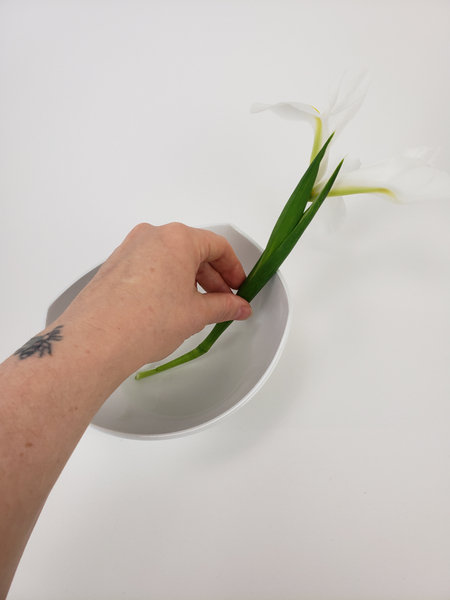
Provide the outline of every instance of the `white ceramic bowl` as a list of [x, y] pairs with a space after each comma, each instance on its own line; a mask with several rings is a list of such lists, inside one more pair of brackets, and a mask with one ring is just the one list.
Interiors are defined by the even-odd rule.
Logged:
[[[252, 302], [254, 315], [246, 322], [236, 322], [231, 325], [206, 355], [189, 363], [137, 382], [132, 375], [107, 400], [92, 421], [92, 425], [114, 435], [137, 439], [151, 439], [172, 438], [196, 432], [216, 422], [248, 401], [261, 387], [272, 371], [280, 356], [286, 342], [290, 321], [290, 309], [286, 286], [280, 274], [276, 274]], [[261, 248], [247, 236], [232, 225], [223, 224], [205, 227], [227, 238], [248, 273], [262, 252]], [[58, 318], [75, 297], [93, 277], [100, 267], [96, 267], [73, 284], [48, 308], [46, 323], [50, 324]], [[210, 330], [210, 326], [184, 343], [168, 360], [197, 346]]]

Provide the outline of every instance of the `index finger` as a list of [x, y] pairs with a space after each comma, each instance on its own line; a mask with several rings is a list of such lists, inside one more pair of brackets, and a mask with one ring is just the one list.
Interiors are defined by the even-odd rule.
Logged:
[[227, 284], [232, 288], [237, 289], [242, 283], [246, 277], [245, 272], [230, 243], [222, 236], [207, 230], [197, 229], [200, 244], [199, 249], [200, 263], [209, 263], [222, 277]]

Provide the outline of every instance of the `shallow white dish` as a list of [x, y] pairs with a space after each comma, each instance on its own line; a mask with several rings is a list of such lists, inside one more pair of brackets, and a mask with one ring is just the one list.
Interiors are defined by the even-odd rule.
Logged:
[[[252, 302], [254, 315], [247, 322], [234, 322], [206, 355], [189, 363], [137, 382], [132, 375], [107, 400], [92, 421], [92, 425], [114, 435], [137, 439], [149, 439], [172, 438], [196, 432], [216, 422], [242, 405], [254, 395], [268, 378], [279, 358], [284, 347], [290, 323], [290, 309], [286, 286], [280, 274], [276, 274]], [[261, 253], [261, 248], [241, 231], [228, 223], [205, 228], [227, 237], [247, 273], [251, 269]], [[51, 304], [47, 313], [46, 323], [50, 324], [58, 318], [70, 303], [92, 278], [100, 267], [98, 266], [79, 279]], [[213, 327], [209, 326], [185, 342], [170, 358], [177, 356], [197, 346]]]

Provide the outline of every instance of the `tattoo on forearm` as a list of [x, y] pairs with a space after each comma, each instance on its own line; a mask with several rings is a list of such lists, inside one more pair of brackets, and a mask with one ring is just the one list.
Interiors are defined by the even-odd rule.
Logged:
[[52, 356], [52, 342], [61, 341], [63, 337], [60, 331], [63, 325], [58, 326], [50, 332], [42, 336], [33, 337], [14, 353], [14, 355], [19, 355], [19, 359], [25, 359], [37, 353], [38, 353], [40, 358], [46, 353]]

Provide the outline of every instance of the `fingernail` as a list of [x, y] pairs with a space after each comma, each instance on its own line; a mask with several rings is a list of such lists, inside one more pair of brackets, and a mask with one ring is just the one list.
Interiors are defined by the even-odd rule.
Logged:
[[247, 319], [252, 315], [252, 311], [251, 307], [249, 305], [245, 306], [241, 306], [237, 312], [234, 320], [238, 320], [238, 321]]

